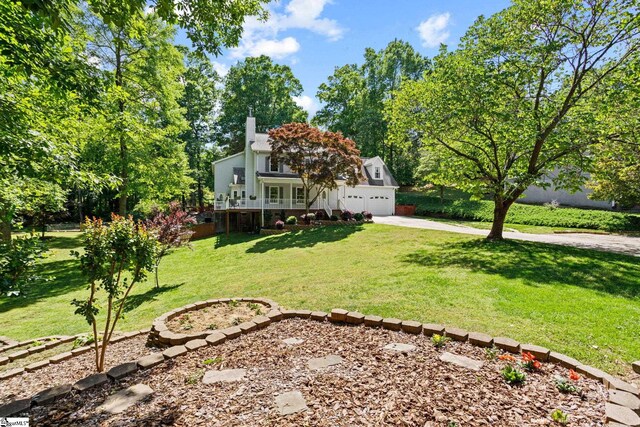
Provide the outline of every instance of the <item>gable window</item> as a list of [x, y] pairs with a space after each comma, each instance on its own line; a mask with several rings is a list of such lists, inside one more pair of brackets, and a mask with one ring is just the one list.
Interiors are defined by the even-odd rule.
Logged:
[[378, 179], [377, 180], [381, 179], [381, 168], [377, 166], [376, 166], [374, 170], [374, 179]]
[[294, 187], [294, 192], [295, 200], [296, 204], [304, 204], [304, 200], [305, 198], [304, 193], [304, 189], [301, 187], [296, 187], [295, 189]]
[[269, 159], [268, 163], [269, 167], [269, 172], [279, 172], [279, 163], [277, 158], [273, 156], [270, 156]]

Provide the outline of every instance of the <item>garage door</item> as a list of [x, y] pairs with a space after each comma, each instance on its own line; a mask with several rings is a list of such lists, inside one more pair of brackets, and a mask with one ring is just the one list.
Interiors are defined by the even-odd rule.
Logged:
[[368, 211], [369, 211], [374, 215], [391, 215], [393, 207], [392, 201], [389, 196], [377, 195], [369, 195], [366, 206]]
[[361, 195], [346, 195], [345, 202], [347, 209], [355, 213], [365, 211], [365, 196]]

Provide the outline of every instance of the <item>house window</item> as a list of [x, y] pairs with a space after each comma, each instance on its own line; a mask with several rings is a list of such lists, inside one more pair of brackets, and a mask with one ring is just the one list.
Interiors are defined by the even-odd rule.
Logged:
[[296, 187], [294, 190], [295, 200], [297, 204], [303, 204], [305, 199], [304, 190], [302, 187]]
[[283, 187], [274, 186], [270, 186], [269, 188], [268, 186], [268, 196], [271, 203], [279, 203], [279, 199], [282, 199], [283, 189]]
[[375, 179], [381, 179], [381, 168], [379, 167], [375, 167], [374, 175]]
[[279, 172], [279, 163], [277, 158], [273, 156], [270, 156], [269, 161], [270, 172]]
[[241, 193], [242, 195], [242, 199], [245, 199], [246, 197], [246, 192], [244, 189]]
[[238, 194], [237, 190], [234, 190], [233, 193], [233, 199], [237, 199], [238, 198]]

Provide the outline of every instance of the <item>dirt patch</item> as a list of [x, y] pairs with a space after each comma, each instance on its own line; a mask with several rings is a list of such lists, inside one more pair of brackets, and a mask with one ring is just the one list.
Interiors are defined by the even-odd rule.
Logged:
[[218, 303], [208, 307], [197, 310], [193, 310], [176, 317], [165, 323], [171, 331], [178, 333], [185, 333], [202, 332], [210, 330], [222, 329], [248, 321], [258, 315], [264, 314], [268, 311], [268, 307], [262, 304], [250, 302], [232, 301], [228, 303]]
[[[603, 426], [604, 404], [607, 394], [601, 383], [581, 377], [576, 384], [583, 390], [581, 395], [560, 393], [556, 388], [555, 376], [568, 377], [568, 370], [546, 362], [539, 373], [529, 373], [524, 384], [517, 387], [506, 385], [500, 373], [508, 362], [500, 359], [488, 359], [485, 350], [466, 343], [450, 342], [442, 349], [436, 349], [428, 337], [359, 326], [342, 326], [292, 318], [218, 346], [208, 346], [127, 378], [117, 384], [104, 386], [83, 394], [72, 394], [54, 405], [34, 408], [31, 415], [35, 425], [90, 425], [113, 426], [157, 425], [258, 426], [362, 426], [397, 425], [437, 427], [443, 426], [530, 426], [553, 425], [550, 413], [558, 408], [568, 414], [570, 426]], [[148, 400], [116, 416], [100, 413], [95, 409], [112, 393], [138, 383], [149, 385], [155, 392]], [[276, 407], [276, 396], [299, 391], [309, 409], [291, 415], [281, 416]], [[246, 376], [240, 381], [203, 384], [202, 379], [207, 370], [246, 369]], [[482, 361], [483, 365], [478, 372], [439, 360], [444, 351]], [[308, 369], [308, 360], [335, 354], [343, 359], [340, 364], [317, 370]], [[417, 348], [405, 353], [383, 349], [390, 343], [411, 344]], [[287, 345], [281, 341], [293, 337], [305, 340], [295, 345]]]

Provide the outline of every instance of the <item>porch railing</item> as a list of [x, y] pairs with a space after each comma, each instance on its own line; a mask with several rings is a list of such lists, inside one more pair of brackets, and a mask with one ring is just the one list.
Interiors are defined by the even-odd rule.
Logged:
[[[266, 198], [264, 200], [264, 206], [262, 200], [258, 199], [253, 200], [249, 199], [229, 199], [222, 201], [216, 200], [214, 204], [214, 210], [254, 209], [261, 209], [263, 205], [265, 209], [298, 209], [302, 210], [306, 209], [305, 203], [294, 199]], [[321, 209], [326, 210], [324, 204], [326, 201], [317, 200], [310, 206], [310, 210], [317, 210]]]

